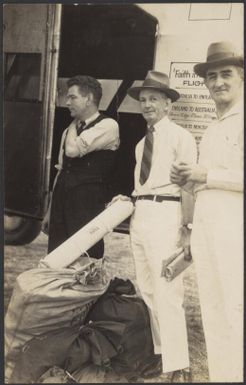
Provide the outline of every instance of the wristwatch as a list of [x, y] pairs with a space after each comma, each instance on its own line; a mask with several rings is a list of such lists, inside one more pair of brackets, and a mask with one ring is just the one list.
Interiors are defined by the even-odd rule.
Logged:
[[192, 223], [186, 223], [188, 224], [183, 224], [182, 228], [183, 227], [185, 227], [189, 230], [192, 230]]

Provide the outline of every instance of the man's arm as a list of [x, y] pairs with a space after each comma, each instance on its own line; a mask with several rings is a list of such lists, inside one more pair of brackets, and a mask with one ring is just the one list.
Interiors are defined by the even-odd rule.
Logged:
[[66, 136], [67, 130], [65, 130], [62, 135], [59, 152], [58, 159], [58, 164], [55, 165], [55, 166], [58, 170], [58, 171], [54, 180], [52, 189], [49, 195], [49, 200], [48, 207], [42, 222], [42, 231], [46, 234], [48, 234], [49, 229], [50, 215], [51, 210], [52, 198], [53, 193], [58, 177], [62, 169], [62, 163], [63, 151], [63, 147]]
[[176, 184], [189, 193], [193, 193], [194, 182], [187, 182], [187, 176], [180, 173], [180, 166], [184, 164], [190, 163], [195, 165], [197, 161], [197, 146], [195, 140], [191, 134], [186, 131], [180, 143], [178, 151], [178, 155], [175, 163], [172, 164], [170, 172], [170, 178], [171, 182]]
[[176, 168], [174, 169], [176, 169], [180, 179], [181, 181], [182, 179], [187, 182], [189, 182], [188, 181], [200, 183], [206, 183], [207, 179], [207, 173], [208, 173], [207, 169], [203, 167], [198, 164], [191, 164], [183, 162], [173, 166]]
[[117, 149], [119, 145], [119, 130], [118, 123], [114, 120], [110, 118], [104, 119], [88, 130], [84, 130], [79, 136], [77, 135], [76, 126], [75, 122], [72, 122], [68, 129], [65, 145], [65, 152], [67, 156], [72, 157], [80, 157], [88, 153], [93, 151], [110, 149], [113, 150]]
[[243, 177], [243, 171], [237, 170], [230, 170], [216, 169], [212, 169], [214, 170], [209, 170], [207, 174], [207, 187], [210, 188], [227, 190], [232, 191], [243, 192], [244, 188]]
[[219, 189], [232, 191], [243, 192], [244, 185], [243, 182], [243, 171], [238, 170], [220, 169], [212, 169], [208, 170], [200, 165], [187, 164], [183, 163], [184, 164], [175, 165], [175, 169], [173, 166], [171, 173], [171, 180], [178, 184], [186, 190], [185, 186], [189, 183], [204, 183], [208, 189]]
[[179, 242], [180, 247], [183, 247], [184, 251], [185, 259], [189, 260], [191, 259], [190, 244], [190, 239], [192, 227], [193, 218], [194, 210], [194, 206], [195, 200], [193, 195], [181, 189], [181, 198], [182, 218], [180, 234], [180, 244]]
[[76, 127], [76, 122], [75, 120], [71, 122], [71, 123], [67, 129], [67, 133], [65, 141], [65, 152], [66, 156], [71, 157], [78, 157], [79, 155], [79, 151], [78, 147], [76, 143], [76, 138], [78, 137]]
[[218, 168], [207, 168], [202, 165], [207, 163], [206, 159], [208, 156], [211, 143], [214, 139], [212, 134], [211, 136], [211, 130], [208, 128], [204, 135], [200, 145], [200, 153], [199, 162], [197, 165], [186, 163], [180, 164], [176, 171], [179, 176], [180, 180], [185, 180], [189, 183], [199, 184], [205, 184], [207, 189], [219, 189], [231, 191], [242, 192], [243, 190], [243, 158], [244, 160], [243, 132], [238, 137], [238, 157], [240, 160], [238, 163], [237, 167]]

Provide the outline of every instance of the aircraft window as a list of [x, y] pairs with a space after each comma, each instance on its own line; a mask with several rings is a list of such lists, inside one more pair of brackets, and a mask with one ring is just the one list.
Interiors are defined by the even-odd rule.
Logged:
[[31, 100], [38, 101], [39, 97], [40, 81], [41, 54], [25, 53], [7, 53], [5, 57], [5, 66], [4, 70], [5, 76], [4, 78], [5, 82], [5, 88], [4, 92], [5, 100], [14, 101], [20, 101]]

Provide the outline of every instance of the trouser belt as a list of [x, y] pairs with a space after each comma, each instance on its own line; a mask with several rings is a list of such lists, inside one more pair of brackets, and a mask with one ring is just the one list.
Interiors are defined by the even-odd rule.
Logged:
[[133, 204], [134, 203], [138, 200], [151, 200], [156, 202], [169, 201], [175, 201], [180, 202], [180, 197], [169, 196], [155, 195], [138, 195], [140, 196], [136, 196], [132, 197]]

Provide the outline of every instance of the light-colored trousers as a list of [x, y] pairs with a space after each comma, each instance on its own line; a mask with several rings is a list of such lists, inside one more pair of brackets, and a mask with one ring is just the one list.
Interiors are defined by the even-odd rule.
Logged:
[[196, 268], [203, 325], [207, 350], [210, 381], [215, 382], [243, 382], [243, 253], [243, 194], [239, 193], [220, 190], [205, 190], [198, 193], [195, 208], [191, 241], [191, 249]]
[[145, 200], [136, 201], [136, 208], [131, 220], [130, 231], [132, 249], [135, 263], [137, 284], [142, 297], [149, 309], [154, 348], [156, 354], [162, 354], [163, 372], [164, 373], [189, 367], [189, 360], [187, 334], [185, 315], [183, 305], [183, 294], [184, 294], [182, 274], [171, 282], [167, 282], [165, 278], [160, 276], [161, 274], [162, 260], [167, 258], [174, 252], [177, 247], [178, 236], [180, 224], [181, 206], [179, 202], [171, 201], [156, 202]]

